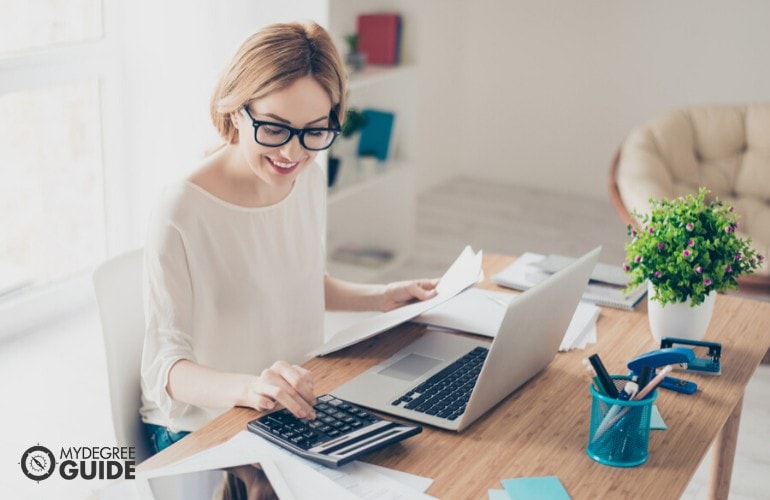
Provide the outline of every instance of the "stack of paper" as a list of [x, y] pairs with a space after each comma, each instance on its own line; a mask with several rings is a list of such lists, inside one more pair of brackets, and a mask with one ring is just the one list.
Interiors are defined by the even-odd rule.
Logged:
[[[475, 288], [470, 288], [444, 303], [422, 314], [412, 321], [439, 328], [492, 337], [496, 336], [510, 301], [515, 300], [516, 295], [504, 292], [497, 292]], [[598, 307], [590, 303], [580, 302], [560, 346], [559, 351], [568, 351], [575, 348], [584, 349], [587, 344], [596, 342], [596, 324], [600, 311]]]
[[[628, 310], [632, 310], [646, 294], [646, 286], [639, 287], [627, 293], [623, 291], [628, 282], [628, 278], [620, 267], [597, 263], [582, 299], [599, 305]], [[499, 273], [492, 276], [491, 280], [499, 285], [518, 290], [526, 290], [545, 279], [558, 270], [565, 267], [575, 259], [554, 255], [547, 256], [528, 252], [521, 255], [515, 262]]]

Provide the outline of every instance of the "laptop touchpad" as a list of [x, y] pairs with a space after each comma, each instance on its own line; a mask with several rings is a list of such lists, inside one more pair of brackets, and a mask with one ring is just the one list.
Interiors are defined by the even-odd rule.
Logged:
[[429, 370], [442, 362], [442, 360], [427, 357], [412, 353], [408, 355], [378, 372], [379, 374], [405, 380], [412, 380], [420, 376]]

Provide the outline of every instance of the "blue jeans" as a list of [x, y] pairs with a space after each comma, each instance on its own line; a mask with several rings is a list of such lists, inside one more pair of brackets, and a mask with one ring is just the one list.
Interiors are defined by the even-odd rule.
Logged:
[[191, 432], [186, 431], [172, 432], [166, 427], [147, 423], [144, 424], [147, 433], [154, 453], [157, 453], [183, 438]]

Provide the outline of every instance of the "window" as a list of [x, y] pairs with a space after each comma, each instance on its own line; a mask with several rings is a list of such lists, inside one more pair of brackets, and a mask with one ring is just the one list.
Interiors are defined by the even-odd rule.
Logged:
[[[0, 96], [0, 209], [0, 258], [7, 269], [16, 269], [17, 279], [45, 282], [88, 267], [104, 254], [104, 219], [99, 91], [99, 80], [85, 80], [77, 82], [6, 93]], [[9, 289], [13, 285], [7, 282], [5, 288]]]
[[100, 40], [103, 34], [102, 11], [101, 0], [0, 0], [0, 10], [3, 14], [0, 18], [0, 55], [5, 56], [9, 54], [19, 53], [34, 49], [46, 49], [52, 46]]
[[189, 0], [124, 2], [99, 0], [0, 0], [0, 229], [0, 339], [7, 331], [20, 331], [92, 303], [91, 270], [106, 257], [142, 245], [151, 210], [167, 183], [184, 177], [200, 161], [200, 153], [221, 141], [209, 121], [207, 103], [216, 78], [235, 47], [260, 24], [318, 12], [317, 3], [268, 8], [243, 0], [224, 10], [216, 0]]
[[106, 41], [101, 0], [0, 0], [0, 88], [0, 305], [30, 291], [44, 288], [90, 269], [105, 256], [106, 241], [105, 178], [105, 138], [110, 133], [103, 110], [110, 97], [104, 94], [112, 74], [111, 50]]

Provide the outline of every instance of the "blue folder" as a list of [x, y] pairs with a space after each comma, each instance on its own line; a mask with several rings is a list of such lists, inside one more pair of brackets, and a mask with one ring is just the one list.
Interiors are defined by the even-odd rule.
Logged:
[[388, 159], [394, 120], [394, 114], [390, 112], [381, 111], [369, 109], [362, 110], [365, 121], [360, 133], [360, 137], [358, 149], [358, 156], [374, 156], [380, 161], [385, 161]]

